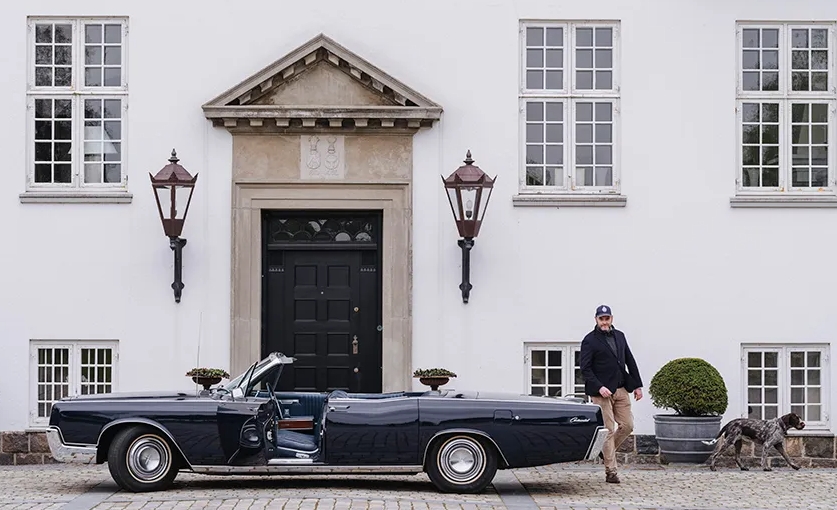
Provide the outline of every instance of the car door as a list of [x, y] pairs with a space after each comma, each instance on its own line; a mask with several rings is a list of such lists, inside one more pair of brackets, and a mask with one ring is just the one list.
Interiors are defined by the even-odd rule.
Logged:
[[221, 445], [229, 465], [251, 465], [254, 461], [254, 457], [262, 456], [256, 464], [265, 464], [263, 453], [265, 446], [262, 426], [258, 421], [258, 412], [268, 400], [258, 397], [249, 397], [236, 399], [226, 398], [219, 402], [217, 413], [217, 420]]
[[419, 446], [419, 420], [417, 399], [405, 397], [375, 399], [351, 398], [329, 398], [325, 412], [325, 457], [328, 464], [345, 465], [420, 465]]

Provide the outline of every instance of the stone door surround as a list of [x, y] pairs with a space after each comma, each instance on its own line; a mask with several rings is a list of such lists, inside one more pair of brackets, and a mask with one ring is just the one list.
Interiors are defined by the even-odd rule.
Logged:
[[261, 273], [261, 214], [264, 209], [297, 210], [383, 210], [383, 321], [382, 325], [383, 391], [403, 390], [411, 387], [412, 317], [411, 302], [412, 290], [411, 235], [412, 217], [412, 137], [419, 129], [430, 128], [441, 116], [443, 108], [324, 35], [319, 35], [202, 106], [205, 116], [214, 126], [226, 128], [232, 135], [232, 243], [230, 372], [241, 372], [261, 355], [262, 296]]

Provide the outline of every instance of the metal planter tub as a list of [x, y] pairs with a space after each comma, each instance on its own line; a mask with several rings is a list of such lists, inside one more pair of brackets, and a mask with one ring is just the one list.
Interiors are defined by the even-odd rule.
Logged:
[[656, 440], [659, 446], [661, 463], [702, 463], [706, 461], [713, 450], [715, 446], [703, 444], [702, 441], [713, 439], [719, 431], [722, 416], [707, 416], [693, 417], [674, 415], [654, 415]]

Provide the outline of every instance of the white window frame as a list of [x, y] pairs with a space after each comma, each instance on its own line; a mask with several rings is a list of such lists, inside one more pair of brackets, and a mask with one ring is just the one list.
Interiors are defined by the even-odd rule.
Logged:
[[831, 427], [830, 412], [830, 377], [831, 373], [830, 358], [831, 345], [826, 343], [814, 344], [741, 344], [741, 388], [740, 397], [741, 409], [740, 416], [744, 418], [748, 417], [748, 353], [753, 352], [774, 352], [778, 354], [778, 417], [791, 412], [790, 353], [801, 351], [805, 352], [816, 351], [820, 353], [821, 365], [820, 395], [821, 403], [821, 421], [807, 421], [803, 416], [806, 426], [802, 431], [792, 430], [792, 432], [801, 434], [829, 432]]
[[104, 348], [112, 350], [111, 379], [111, 392], [117, 392], [119, 384], [119, 357], [118, 340], [30, 340], [29, 391], [29, 425], [34, 428], [46, 427], [49, 423], [49, 417], [38, 417], [38, 348], [66, 348], [69, 352], [68, 369], [69, 373], [68, 380], [68, 395], [77, 395], [81, 393], [81, 349], [99, 349]]
[[[585, 21], [555, 21], [521, 20], [519, 30], [519, 136], [518, 140], [519, 166], [519, 194], [524, 195], [621, 195], [621, 132], [620, 109], [621, 87], [620, 83], [621, 67], [621, 23], [617, 20]], [[564, 172], [562, 186], [528, 186], [526, 181], [526, 105], [528, 100], [556, 100], [564, 102], [564, 136], [563, 140]], [[576, 184], [575, 137], [576, 103], [603, 100], [612, 102], [612, 186], [586, 186]], [[526, 88], [526, 30], [531, 27], [564, 28], [563, 56], [564, 88], [560, 90], [535, 90]], [[575, 57], [576, 43], [573, 34], [575, 28], [612, 28], [613, 59], [612, 64], [612, 90], [576, 90], [575, 85]]]
[[[835, 121], [837, 110], [837, 73], [834, 68], [837, 57], [837, 39], [835, 35], [836, 23], [814, 21], [805, 23], [766, 21], [738, 21], [736, 25], [736, 48], [735, 65], [736, 100], [735, 115], [736, 143], [734, 177], [736, 197], [765, 197], [779, 200], [797, 197], [801, 198], [829, 195], [837, 198], [837, 125]], [[769, 101], [779, 104], [779, 185], [775, 187], [745, 187], [743, 176], [743, 136], [742, 129], [743, 103]], [[827, 187], [792, 187], [792, 149], [791, 104], [812, 101], [828, 104], [828, 166]], [[827, 69], [829, 85], [826, 91], [791, 91], [791, 75], [792, 30], [800, 28], [828, 28], [828, 60]], [[774, 28], [779, 30], [779, 91], [743, 91], [743, 30], [748, 29], [759, 29]]]
[[523, 387], [526, 395], [532, 395], [532, 351], [538, 350], [553, 351], [562, 351], [562, 360], [568, 360], [573, 365], [569, 371], [566, 365], [562, 367], [562, 390], [569, 388], [571, 392], [562, 395], [571, 395], [589, 400], [582, 389], [581, 393], [575, 392], [575, 377], [574, 352], [580, 352], [581, 347], [581, 343], [577, 341], [568, 342], [550, 341], [535, 341], [531, 342], [524, 342], [524, 365], [525, 369]]
[[[127, 17], [108, 16], [96, 17], [29, 16], [27, 20], [27, 61], [26, 170], [26, 191], [30, 193], [49, 192], [95, 196], [99, 195], [126, 194], [128, 185], [129, 134], [128, 129], [128, 44], [129, 29]], [[82, 102], [86, 99], [121, 99], [121, 180], [117, 183], [84, 183], [84, 107]], [[73, 128], [71, 141], [71, 183], [35, 183], [35, 99], [71, 99]], [[72, 77], [70, 86], [35, 86], [35, 26], [42, 23], [71, 25], [73, 30], [72, 50]], [[84, 28], [86, 24], [121, 24], [121, 58], [120, 63], [121, 84], [117, 86], [84, 86], [84, 57], [85, 53]]]

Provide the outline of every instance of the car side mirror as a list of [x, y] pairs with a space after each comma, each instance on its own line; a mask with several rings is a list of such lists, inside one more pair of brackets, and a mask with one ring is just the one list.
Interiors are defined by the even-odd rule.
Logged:
[[231, 394], [234, 400], [240, 398], [244, 397], [243, 389], [242, 391], [240, 387], [235, 387], [234, 389], [233, 387]]

